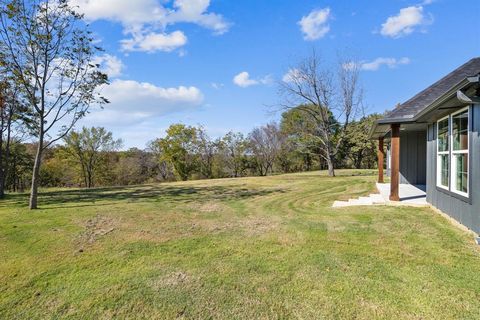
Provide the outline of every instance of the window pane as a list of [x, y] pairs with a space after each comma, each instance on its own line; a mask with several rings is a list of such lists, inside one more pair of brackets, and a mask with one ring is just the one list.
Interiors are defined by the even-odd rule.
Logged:
[[453, 150], [468, 150], [468, 111], [452, 116], [452, 124], [453, 146]]
[[449, 151], [448, 136], [449, 131], [448, 126], [448, 118], [438, 122], [438, 151]]
[[456, 191], [467, 193], [468, 191], [468, 154], [454, 154], [453, 158], [455, 169], [455, 173], [453, 185]]
[[439, 184], [443, 186], [448, 187], [449, 183], [448, 179], [449, 177], [449, 170], [448, 155], [439, 155], [438, 161], [439, 169]]

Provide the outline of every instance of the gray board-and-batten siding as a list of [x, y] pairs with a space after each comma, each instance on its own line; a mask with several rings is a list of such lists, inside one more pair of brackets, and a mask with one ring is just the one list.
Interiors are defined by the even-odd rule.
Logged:
[[[421, 185], [426, 185], [426, 174], [427, 160], [426, 156], [427, 150], [427, 137], [425, 131], [400, 131], [400, 167], [399, 171], [400, 175], [400, 183], [404, 184]], [[387, 175], [390, 176], [390, 152], [388, 149], [387, 154]]]
[[480, 105], [473, 105], [470, 109], [470, 128], [469, 133], [470, 137], [469, 148], [469, 197], [466, 198], [438, 187], [437, 186], [437, 150], [436, 123], [428, 124], [427, 141], [427, 202], [434, 206], [480, 235]]

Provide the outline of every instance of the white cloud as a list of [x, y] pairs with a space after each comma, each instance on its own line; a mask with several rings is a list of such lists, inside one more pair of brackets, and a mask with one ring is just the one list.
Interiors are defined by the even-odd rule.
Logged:
[[305, 40], [311, 41], [319, 39], [323, 37], [330, 31], [330, 27], [328, 24], [330, 17], [330, 8], [325, 8], [323, 9], [315, 10], [310, 13], [302, 18], [298, 23], [300, 26]]
[[379, 70], [382, 66], [386, 66], [391, 69], [399, 67], [397, 66], [410, 64], [411, 60], [409, 58], [405, 57], [399, 59], [393, 58], [389, 58], [379, 57], [374, 60], [369, 62], [363, 61], [357, 63], [353, 62], [349, 62], [343, 65], [343, 68], [350, 70], [356, 68], [357, 70], [370, 71], [375, 71]]
[[101, 92], [104, 97], [108, 99], [110, 103], [104, 106], [104, 110], [93, 109], [92, 113], [94, 117], [88, 117], [91, 121], [101, 124], [137, 123], [150, 117], [163, 116], [169, 114], [196, 108], [202, 105], [204, 97], [201, 91], [197, 88], [192, 86], [188, 87], [182, 86], [171, 88], [165, 88], [154, 85], [150, 83], [116, 79], [110, 85], [103, 87]]
[[381, 34], [388, 37], [397, 38], [410, 34], [415, 31], [419, 27], [431, 23], [432, 19], [427, 19], [424, 14], [424, 10], [423, 6], [409, 6], [411, 7], [402, 8], [398, 14], [394, 16], [389, 17], [383, 25], [382, 23]]
[[384, 65], [391, 69], [394, 68], [398, 67], [400, 65], [405, 65], [410, 63], [411, 62], [409, 58], [405, 57], [399, 59], [393, 58], [386, 58], [380, 57], [370, 62], [362, 62], [360, 68], [361, 66], [361, 70], [370, 71], [375, 71], [379, 69], [380, 67]]
[[244, 88], [255, 85], [264, 84], [268, 84], [272, 83], [272, 76], [268, 75], [260, 79], [251, 79], [249, 73], [245, 71], [236, 75], [233, 79], [233, 83], [240, 87]]
[[166, 19], [167, 23], [187, 22], [197, 24], [207, 28], [213, 30], [215, 34], [222, 34], [228, 31], [230, 27], [230, 23], [225, 20], [222, 15], [211, 13], [207, 13], [207, 10], [210, 4], [210, 0], [175, 0], [173, 5], [176, 10], [170, 12]]
[[126, 51], [171, 51], [187, 43], [185, 35], [180, 30], [170, 33], [166, 32], [167, 27], [179, 23], [193, 23], [211, 30], [216, 34], [222, 34], [228, 31], [231, 25], [222, 15], [207, 11], [211, 0], [174, 0], [170, 7], [166, 6], [167, 1], [157, 0], [70, 0], [71, 4], [77, 7], [79, 12], [83, 13], [88, 20], [106, 20], [121, 23], [124, 29], [124, 33], [131, 37], [122, 41], [122, 48]]
[[119, 77], [122, 73], [124, 66], [123, 62], [117, 57], [109, 54], [103, 54], [105, 55], [98, 56], [94, 58], [92, 62], [93, 64], [97, 64], [100, 66], [100, 70], [108, 75], [109, 78], [114, 78]]
[[217, 83], [213, 82], [215, 83], [211, 83], [212, 88], [216, 89], [217, 90], [218, 90], [224, 87], [224, 84], [222, 83]]
[[180, 47], [184, 46], [187, 42], [187, 38], [182, 31], [175, 31], [169, 34], [163, 33], [153, 33], [145, 34], [137, 33], [133, 34], [133, 38], [129, 39], [125, 39], [121, 41], [122, 50], [127, 51], [139, 51], [152, 53], [158, 51], [170, 52]]
[[282, 81], [287, 82], [292, 82], [300, 77], [301, 75], [300, 71], [298, 69], [292, 68], [294, 69], [289, 69], [286, 74], [282, 77]]

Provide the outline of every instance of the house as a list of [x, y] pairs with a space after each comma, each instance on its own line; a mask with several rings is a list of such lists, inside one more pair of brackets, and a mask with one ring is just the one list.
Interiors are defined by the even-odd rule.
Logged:
[[469, 61], [413, 97], [409, 100], [399, 105], [376, 123], [371, 132], [371, 137], [379, 140], [379, 182], [383, 182], [384, 160], [385, 153], [387, 153], [387, 173], [390, 177], [390, 201], [400, 201], [399, 184], [424, 185], [426, 189], [426, 201], [473, 231], [480, 235], [480, 56]]

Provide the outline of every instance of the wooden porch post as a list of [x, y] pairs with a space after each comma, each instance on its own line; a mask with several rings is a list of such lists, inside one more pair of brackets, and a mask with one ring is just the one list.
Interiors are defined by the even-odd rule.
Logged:
[[384, 138], [382, 137], [380, 137], [378, 141], [378, 183], [384, 183]]
[[391, 127], [391, 190], [389, 199], [392, 201], [400, 201], [399, 192], [399, 176], [400, 154], [400, 124], [392, 124]]

